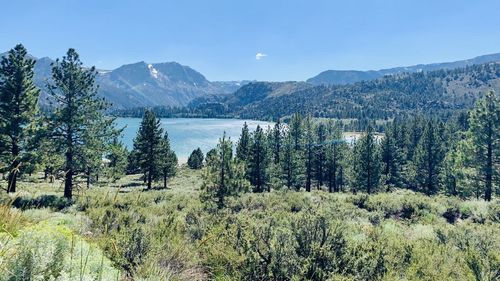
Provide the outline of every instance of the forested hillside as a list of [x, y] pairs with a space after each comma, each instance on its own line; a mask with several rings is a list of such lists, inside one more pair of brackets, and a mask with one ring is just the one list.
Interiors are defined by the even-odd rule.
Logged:
[[249, 84], [241, 88], [234, 94], [205, 104], [201, 103], [194, 104], [193, 112], [201, 114], [205, 111], [210, 112], [217, 104], [221, 114], [244, 118], [267, 119], [274, 119], [290, 116], [296, 112], [303, 114], [311, 114], [315, 117], [370, 119], [388, 119], [412, 115], [417, 113], [438, 116], [446, 116], [455, 112], [470, 108], [488, 89], [500, 90], [500, 63], [489, 63], [451, 70], [444, 70], [414, 73], [407, 73], [384, 77], [376, 80], [356, 83], [352, 85], [336, 86], [321, 85], [315, 86], [293, 83], [283, 91], [283, 83], [258, 82]]

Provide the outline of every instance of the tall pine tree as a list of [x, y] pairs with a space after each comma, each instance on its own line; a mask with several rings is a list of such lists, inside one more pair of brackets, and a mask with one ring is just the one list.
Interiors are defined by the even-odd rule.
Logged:
[[326, 151], [327, 131], [325, 123], [320, 123], [317, 127], [316, 132], [316, 136], [317, 142], [315, 146], [314, 153], [314, 161], [315, 166], [314, 171], [318, 189], [323, 186], [324, 180], [325, 171], [326, 157]]
[[250, 182], [254, 188], [254, 192], [262, 192], [269, 187], [268, 178], [268, 151], [266, 138], [264, 133], [261, 127], [259, 125], [253, 133], [252, 137], [249, 157], [248, 162], [248, 177]]
[[17, 178], [23, 167], [23, 162], [28, 161], [27, 147], [33, 134], [31, 130], [37, 109], [37, 103], [40, 90], [34, 84], [33, 80], [35, 60], [28, 57], [27, 51], [23, 45], [19, 44], [9, 51], [7, 55], [3, 58], [0, 64], [0, 138], [4, 141], [3, 146], [11, 152], [7, 154], [8, 180], [7, 192], [16, 192]]
[[291, 136], [293, 140], [293, 146], [295, 150], [301, 150], [301, 148], [303, 140], [303, 123], [301, 115], [299, 113], [295, 113], [292, 118], [291, 120], [289, 133]]
[[280, 163], [280, 159], [282, 147], [283, 135], [283, 126], [280, 121], [279, 119], [278, 119], [273, 128], [271, 132], [270, 139], [270, 143], [272, 154], [273, 163], [277, 165]]
[[416, 180], [419, 188], [429, 195], [437, 193], [439, 186], [439, 177], [441, 170], [441, 165], [444, 158], [444, 154], [442, 146], [442, 140], [440, 134], [438, 133], [436, 121], [432, 120], [428, 120], [424, 128], [424, 131], [417, 146], [414, 157], [414, 163], [416, 170]]
[[388, 128], [384, 137], [381, 142], [381, 153], [382, 169], [382, 173], [386, 187], [388, 191], [392, 188], [396, 187], [401, 186], [401, 178], [402, 156], [401, 151], [397, 144], [398, 131], [397, 133], [397, 124], [393, 121], [392, 127]]
[[380, 170], [379, 149], [371, 126], [369, 125], [364, 134], [356, 143], [354, 147], [354, 161], [353, 166], [355, 182], [354, 181], [355, 190], [360, 189], [370, 194], [378, 189], [380, 176]]
[[163, 130], [160, 126], [160, 120], [156, 118], [156, 116], [154, 112], [150, 110], [146, 110], [143, 117], [141, 124], [134, 142], [133, 154], [135, 158], [134, 161], [138, 166], [140, 171], [144, 176], [148, 189], [152, 189], [152, 181], [159, 177], [164, 159], [164, 142], [162, 138]]
[[473, 140], [473, 144], [476, 156], [475, 163], [480, 175], [481, 181], [484, 182], [484, 198], [488, 201], [492, 200], [493, 187], [495, 182], [494, 177], [498, 176], [500, 151], [499, 147], [500, 139], [500, 99], [491, 91], [486, 94], [484, 98], [479, 101], [471, 112], [470, 117], [470, 135]]
[[304, 123], [304, 133], [305, 149], [304, 153], [305, 169], [305, 176], [306, 180], [305, 187], [307, 192], [311, 192], [311, 188], [314, 170], [314, 148], [315, 144], [314, 131], [314, 127], [312, 117], [310, 114], [309, 116], [305, 118]]
[[281, 176], [282, 180], [288, 189], [300, 190], [303, 182], [303, 178], [302, 159], [300, 155], [300, 151], [295, 150], [294, 144], [294, 140], [291, 134], [286, 134], [283, 140], [283, 146], [280, 164]]
[[236, 151], [236, 157], [240, 160], [246, 162], [248, 159], [250, 151], [250, 141], [251, 143], [250, 135], [247, 123], [245, 121], [244, 123], [240, 137], [237, 144]]
[[97, 96], [97, 87], [95, 81], [97, 73], [94, 67], [84, 68], [75, 49], [69, 49], [66, 55], [60, 60], [56, 60], [52, 70], [52, 82], [49, 86], [49, 94], [54, 102], [55, 108], [48, 119], [48, 133], [52, 141], [59, 151], [63, 152], [65, 156], [65, 163], [64, 167], [65, 177], [64, 197], [72, 198], [74, 177], [85, 170], [86, 166], [87, 153], [95, 148], [100, 148], [117, 133], [113, 125], [113, 119], [105, 117], [104, 112], [108, 106], [105, 101]]
[[167, 131], [165, 133], [161, 143], [161, 165], [160, 163], [161, 169], [161, 174], [163, 181], [163, 188], [166, 189], [167, 187], [167, 180], [176, 174], [178, 162], [177, 156], [170, 146], [170, 142]]
[[325, 174], [328, 188], [329, 192], [336, 192], [340, 191], [340, 187], [342, 182], [341, 172], [342, 168], [342, 164], [344, 160], [346, 152], [348, 148], [346, 143], [343, 139], [342, 133], [340, 129], [331, 122], [329, 125], [329, 130], [326, 148], [326, 157]]
[[216, 148], [207, 153], [207, 168], [203, 178], [202, 191], [199, 198], [209, 206], [213, 204], [219, 209], [222, 209], [226, 204], [226, 198], [230, 196], [235, 196], [248, 189], [249, 184], [245, 176], [245, 170], [243, 165], [240, 160], [236, 161], [233, 157], [233, 151], [232, 142], [224, 135], [220, 140]]

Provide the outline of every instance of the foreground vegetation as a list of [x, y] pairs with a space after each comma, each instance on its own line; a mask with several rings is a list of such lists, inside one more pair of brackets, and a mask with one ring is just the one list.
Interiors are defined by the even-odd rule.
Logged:
[[50, 184], [40, 181], [20, 182], [23, 192], [9, 196], [3, 194], [0, 221], [0, 280], [120, 280], [132, 277], [136, 280], [412, 280], [497, 280], [500, 276], [500, 201], [463, 200], [441, 196], [431, 197], [405, 190], [370, 195], [364, 194], [328, 193], [316, 191], [309, 193], [282, 190], [261, 194], [251, 193], [229, 198], [224, 209], [210, 211], [200, 199], [202, 172], [182, 167], [170, 183], [170, 189], [144, 191], [145, 186], [139, 176], [129, 176], [114, 185], [110, 183], [79, 191], [73, 204], [61, 198], [62, 192], [60, 183]]
[[95, 68], [84, 68], [74, 48], [54, 64], [48, 90], [54, 107], [40, 114], [37, 105], [39, 90], [33, 84], [33, 62], [23, 45], [17, 45], [0, 63], [0, 166], [6, 191], [0, 198], [0, 280], [407, 280], [498, 280], [500, 276], [500, 204], [498, 200], [500, 100], [491, 90], [471, 110], [443, 119], [426, 116], [396, 119], [383, 124], [385, 135], [376, 134], [369, 123], [363, 135], [351, 143], [345, 142], [340, 124], [294, 114], [286, 126], [278, 121], [273, 128], [258, 128], [251, 133], [245, 125], [236, 146], [224, 135], [217, 146], [205, 155], [198, 148], [190, 155], [187, 167], [179, 167], [167, 133], [163, 131], [153, 110], [146, 110], [130, 154], [119, 140], [120, 130], [105, 113], [109, 105], [97, 96]]

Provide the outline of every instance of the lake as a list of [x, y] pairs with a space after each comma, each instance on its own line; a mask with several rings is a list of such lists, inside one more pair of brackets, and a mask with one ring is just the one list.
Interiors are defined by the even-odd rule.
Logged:
[[[241, 133], [244, 122], [247, 122], [250, 131], [254, 131], [258, 124], [266, 130], [268, 125], [274, 125], [270, 122], [250, 120], [230, 119], [211, 119], [207, 118], [203, 119], [189, 118], [162, 118], [161, 121], [162, 128], [168, 132], [172, 149], [175, 151], [180, 162], [185, 162], [193, 150], [199, 147], [205, 153], [216, 146], [219, 140], [225, 131], [235, 145]], [[142, 118], [117, 118], [116, 123], [118, 128], [126, 127], [124, 128], [122, 140], [130, 151], [133, 147], [133, 141], [138, 131]]]

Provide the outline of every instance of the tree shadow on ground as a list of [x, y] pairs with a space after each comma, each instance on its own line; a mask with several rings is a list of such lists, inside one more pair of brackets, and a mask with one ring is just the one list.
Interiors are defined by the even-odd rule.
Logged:
[[15, 198], [12, 204], [13, 207], [24, 210], [29, 209], [46, 208], [50, 208], [59, 211], [68, 207], [72, 205], [73, 201], [69, 200], [65, 198], [54, 195], [42, 195], [34, 198], [20, 197]]

